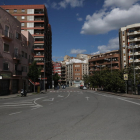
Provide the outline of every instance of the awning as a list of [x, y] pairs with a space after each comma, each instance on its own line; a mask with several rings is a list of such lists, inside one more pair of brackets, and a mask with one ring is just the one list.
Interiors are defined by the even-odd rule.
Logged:
[[35, 82], [35, 83], [30, 79], [29, 78], [30, 83], [36, 86], [40, 85], [40, 83], [39, 82]]

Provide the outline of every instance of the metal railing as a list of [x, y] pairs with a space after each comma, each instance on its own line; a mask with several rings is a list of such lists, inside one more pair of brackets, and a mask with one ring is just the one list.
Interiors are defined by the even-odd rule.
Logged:
[[13, 39], [13, 34], [10, 32], [6, 30], [4, 30], [3, 33], [4, 36], [9, 38]]

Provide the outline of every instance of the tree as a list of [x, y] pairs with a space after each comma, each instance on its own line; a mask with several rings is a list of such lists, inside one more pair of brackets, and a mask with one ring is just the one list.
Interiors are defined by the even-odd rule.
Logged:
[[89, 76], [85, 74], [84, 76], [83, 74], [84, 85], [88, 85], [89, 83]]
[[31, 79], [34, 83], [34, 93], [35, 91], [35, 82], [38, 82], [39, 80], [39, 76], [41, 73], [41, 68], [38, 68], [36, 64], [36, 61], [34, 61], [29, 67], [29, 71], [27, 75], [29, 79]]
[[55, 73], [53, 76], [54, 84], [54, 88], [57, 84], [58, 86], [58, 80], [60, 79], [60, 75], [59, 77], [58, 73]]

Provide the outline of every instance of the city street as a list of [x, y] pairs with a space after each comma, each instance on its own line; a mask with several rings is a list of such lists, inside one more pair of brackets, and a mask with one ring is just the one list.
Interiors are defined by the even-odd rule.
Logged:
[[5, 99], [0, 99], [0, 139], [3, 140], [60, 140], [140, 140], [140, 99], [136, 99], [118, 96], [105, 93], [106, 92], [88, 90], [84, 90], [77, 88], [73, 88], [69, 87], [65, 89], [54, 90], [50, 91], [45, 94], [40, 94], [24, 97], [20, 97]]

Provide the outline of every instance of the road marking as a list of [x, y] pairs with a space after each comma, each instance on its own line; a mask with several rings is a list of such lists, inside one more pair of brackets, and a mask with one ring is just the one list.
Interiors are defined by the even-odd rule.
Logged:
[[59, 97], [63, 97], [65, 96], [59, 95], [57, 96]]
[[140, 105], [140, 103], [138, 103], [131, 101], [121, 98], [116, 98], [130, 103], [132, 103], [138, 105]]
[[64, 98], [68, 98], [70, 95], [70, 91], [67, 97]]
[[9, 114], [9, 115], [13, 115], [21, 113], [22, 111], [18, 112], [17, 112]]
[[88, 101], [90, 97], [85, 97], [87, 100]]
[[46, 99], [42, 101], [54, 101], [54, 98], [49, 98], [51, 99]]

